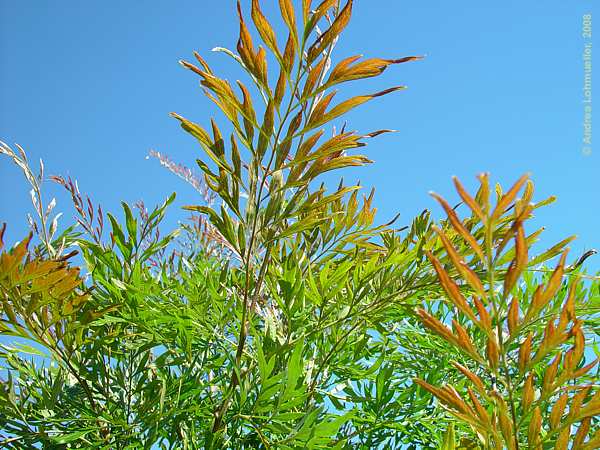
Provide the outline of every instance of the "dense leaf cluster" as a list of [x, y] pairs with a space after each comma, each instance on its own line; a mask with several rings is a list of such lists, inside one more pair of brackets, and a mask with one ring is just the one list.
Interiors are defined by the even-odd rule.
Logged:
[[[29, 219], [32, 235], [6, 249], [0, 232], [0, 318], [2, 382], [0, 388], [0, 446], [6, 448], [191, 449], [373, 449], [377, 448], [592, 449], [600, 447], [597, 353], [599, 293], [598, 278], [583, 273], [583, 259], [568, 265], [566, 248], [571, 237], [534, 257], [532, 248], [542, 230], [527, 234], [526, 227], [535, 210], [554, 200], [533, 201], [533, 185], [525, 176], [505, 192], [481, 174], [479, 191], [472, 196], [455, 180], [462, 206], [454, 208], [434, 193], [448, 217], [435, 225], [427, 210], [403, 228], [374, 222], [373, 192], [359, 197], [360, 186], [341, 185], [329, 192], [319, 179], [323, 173], [371, 162], [355, 151], [386, 130], [360, 133], [341, 127], [343, 114], [368, 101], [401, 89], [396, 87], [335, 102], [333, 86], [380, 75], [390, 66], [420, 59], [412, 56], [396, 59], [348, 57], [333, 65], [332, 50], [351, 17], [353, 0], [301, 1], [297, 12], [290, 0], [278, 0], [286, 41], [282, 41], [256, 0], [252, 0], [249, 15], [262, 44], [257, 46], [238, 2], [239, 36], [235, 52], [220, 47], [248, 76], [235, 87], [215, 74], [199, 53], [195, 63], [180, 63], [199, 77], [204, 92], [225, 116], [224, 126], [213, 119], [207, 127], [172, 113], [207, 155], [197, 161], [202, 179], [155, 151], [162, 164], [187, 181], [200, 193], [200, 204], [187, 206], [193, 220], [164, 236], [160, 225], [175, 194], [151, 211], [123, 203], [122, 220], [94, 205], [70, 178], [51, 177], [72, 196], [77, 222], [59, 233], [54, 201], [43, 203], [43, 165], [35, 176], [23, 151], [1, 144], [0, 151], [18, 164], [32, 186], [33, 215]], [[545, 264], [560, 254], [555, 270]]]

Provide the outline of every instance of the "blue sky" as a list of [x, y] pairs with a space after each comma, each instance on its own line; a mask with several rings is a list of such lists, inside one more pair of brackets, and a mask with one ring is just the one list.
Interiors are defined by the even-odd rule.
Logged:
[[[349, 126], [365, 132], [380, 128], [395, 128], [400, 132], [373, 140], [366, 151], [376, 164], [343, 173], [348, 182], [360, 179], [364, 186], [375, 186], [380, 222], [400, 212], [402, 225], [427, 207], [440, 217], [438, 205], [427, 194], [431, 189], [455, 200], [450, 176], [457, 175], [473, 189], [477, 172], [488, 171], [505, 186], [527, 171], [536, 183], [538, 200], [554, 193], [559, 201], [537, 214], [536, 224], [547, 226], [543, 241], [548, 246], [570, 234], [578, 234], [573, 256], [600, 245], [599, 183], [600, 147], [592, 145], [591, 155], [583, 154], [583, 54], [582, 15], [599, 10], [593, 0], [505, 1], [501, 2], [461, 1], [356, 0], [353, 19], [336, 49], [335, 60], [354, 54], [388, 57], [425, 54], [426, 60], [391, 68], [379, 79], [350, 85], [354, 95], [406, 83], [409, 89], [368, 104], [350, 115]], [[194, 190], [145, 157], [152, 148], [190, 166], [201, 151], [167, 114], [172, 110], [205, 125], [216, 112], [197, 86], [197, 78], [176, 63], [180, 58], [190, 59], [193, 49], [206, 56], [215, 71], [232, 80], [243, 77], [224, 55], [209, 52], [215, 46], [234, 48], [237, 34], [234, 0], [165, 2], [156, 0], [146, 2], [51, 0], [0, 1], [0, 139], [10, 144], [19, 142], [34, 162], [43, 157], [48, 174], [71, 175], [105, 210], [118, 211], [119, 201], [157, 203], [174, 190], [179, 196], [169, 218], [172, 224], [186, 215], [178, 207], [196, 201]], [[8, 243], [18, 239], [26, 232], [26, 214], [30, 209], [28, 188], [19, 170], [4, 158], [0, 162], [0, 221], [9, 222]], [[48, 183], [46, 194], [58, 198], [57, 210], [65, 211], [64, 224], [74, 212], [59, 187]], [[275, 17], [274, 1], [263, 0], [265, 14]], [[598, 269], [600, 262], [591, 259], [589, 268]]]

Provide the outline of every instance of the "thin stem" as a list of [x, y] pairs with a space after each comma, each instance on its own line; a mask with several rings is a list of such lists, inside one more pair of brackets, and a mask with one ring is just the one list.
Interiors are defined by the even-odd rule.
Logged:
[[309, 388], [309, 393], [306, 402], [307, 407], [310, 401], [314, 395], [314, 394], [318, 380], [318, 378], [323, 371], [324, 368], [334, 354], [340, 344], [347, 339], [354, 330], [364, 323], [362, 321], [357, 321], [355, 325], [354, 325], [345, 333], [337, 340], [323, 360], [323, 361], [319, 366]]
[[[495, 288], [495, 280], [494, 261], [492, 251], [493, 244], [492, 240], [493, 236], [493, 222], [486, 223], [486, 236], [485, 241], [487, 265], [489, 289], [489, 299], [492, 306], [496, 322], [499, 350], [503, 372], [503, 381], [508, 393], [511, 416], [513, 424], [515, 449], [519, 450], [518, 427], [518, 423], [516, 415], [516, 410], [513, 393], [513, 389], [506, 360], [503, 339], [502, 321], [500, 315], [500, 308], [496, 301]], [[500, 378], [498, 369], [494, 367], [494, 374], [497, 380]], [[507, 293], [503, 293], [503, 300]]]
[[[245, 284], [243, 298], [240, 334], [236, 351], [235, 364], [239, 367], [244, 350], [247, 334], [248, 311], [250, 291], [250, 276], [252, 272], [252, 266], [251, 261], [257, 235], [258, 218], [261, 204], [263, 200], [261, 199], [267, 176], [269, 175], [271, 166], [275, 158], [278, 141], [284, 126], [292, 110], [292, 106], [294, 101], [294, 95], [291, 95], [283, 118], [280, 122], [274, 141], [269, 161], [263, 172], [262, 178], [258, 187], [258, 192], [255, 198], [256, 204], [254, 210], [254, 214], [248, 247], [246, 252], [244, 264], [245, 268]], [[214, 433], [220, 430], [222, 426], [224, 416], [229, 406], [231, 396], [235, 388], [240, 382], [234, 369], [232, 372], [229, 393], [224, 399], [217, 411], [215, 415], [212, 431]], [[252, 298], [254, 299], [259, 292], [264, 278], [264, 273], [269, 262], [269, 257], [267, 252], [259, 270], [259, 277], [254, 287]], [[301, 59], [298, 66], [296, 79], [292, 94], [298, 89], [302, 71]], [[258, 173], [261, 165], [259, 160], [255, 169]], [[303, 40], [301, 55], [304, 49], [305, 43]]]

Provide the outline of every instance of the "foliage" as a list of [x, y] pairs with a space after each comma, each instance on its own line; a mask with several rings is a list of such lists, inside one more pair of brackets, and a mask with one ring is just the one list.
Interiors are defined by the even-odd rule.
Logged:
[[[240, 4], [237, 53], [219, 47], [249, 76], [248, 86], [238, 81], [239, 96], [228, 81], [218, 77], [200, 55], [182, 65], [198, 76], [204, 92], [227, 118], [225, 125], [211, 119], [210, 131], [178, 114], [172, 114], [198, 142], [207, 156], [197, 161], [202, 178], [157, 151], [150, 154], [198, 191], [201, 204], [188, 206], [192, 219], [164, 236], [161, 223], [175, 195], [148, 212], [142, 201], [134, 207], [122, 203], [122, 220], [93, 203], [70, 178], [51, 177], [72, 198], [77, 222], [59, 233], [54, 199], [45, 207], [42, 190], [45, 174], [34, 175], [23, 150], [1, 144], [0, 152], [14, 160], [31, 184], [35, 219], [29, 218], [32, 235], [0, 254], [1, 333], [11, 338], [2, 342], [2, 388], [0, 392], [0, 442], [4, 448], [206, 449], [545, 448], [595, 448], [598, 437], [598, 372], [590, 362], [598, 334], [598, 278], [583, 273], [583, 258], [568, 268], [564, 251], [569, 239], [536, 256], [529, 256], [541, 230], [525, 236], [524, 225], [534, 210], [553, 200], [532, 203], [533, 185], [523, 178], [491, 207], [487, 174], [480, 177], [481, 187], [474, 199], [455, 181], [462, 201], [473, 213], [464, 220], [439, 196], [448, 218], [435, 226], [427, 209], [404, 228], [395, 229], [395, 220], [377, 226], [372, 192], [359, 198], [360, 186], [341, 184], [330, 192], [320, 180], [325, 172], [371, 163], [366, 156], [353, 153], [372, 138], [392, 130], [358, 133], [339, 126], [347, 112], [369, 100], [400, 90], [399, 86], [333, 103], [336, 85], [379, 75], [388, 67], [420, 58], [391, 59], [350, 57], [332, 65], [332, 50], [351, 17], [352, 1], [325, 0], [315, 7], [303, 0], [297, 14], [290, 0], [279, 0], [285, 46], [255, 0], [251, 1], [250, 17], [264, 46], [254, 43]], [[547, 274], [546, 262], [563, 252], [557, 270]]]
[[[467, 380], [458, 389], [451, 385], [436, 387], [421, 379], [414, 380], [433, 395], [456, 417], [470, 426], [477, 435], [484, 448], [507, 449], [530, 448], [581, 449], [591, 450], [600, 446], [600, 432], [597, 421], [600, 411], [600, 392], [596, 390], [597, 375], [591, 374], [599, 359], [586, 363], [586, 333], [593, 331], [585, 326], [585, 317], [597, 310], [597, 304], [581, 286], [576, 267], [566, 267], [567, 250], [562, 250], [571, 239], [564, 240], [538, 258], [529, 257], [534, 235], [526, 236], [525, 225], [535, 207], [531, 202], [534, 185], [523, 176], [505, 194], [498, 186], [496, 206], [492, 209], [488, 177], [480, 176], [481, 187], [476, 197], [471, 197], [456, 179], [455, 184], [462, 200], [472, 210], [472, 216], [465, 222], [461, 221], [445, 200], [434, 194], [444, 208], [453, 227], [452, 236], [436, 227], [439, 238], [457, 276], [453, 278], [431, 251], [427, 254], [453, 307], [452, 330], [434, 315], [420, 308], [418, 313], [424, 325], [466, 356], [469, 362], [468, 366], [453, 361], [455, 367]], [[542, 257], [561, 255], [555, 270], [537, 280], [524, 276]], [[457, 250], [452, 241], [454, 237], [465, 240], [477, 255], [470, 258]], [[506, 224], [500, 233], [495, 225], [499, 223]], [[510, 249], [507, 244], [512, 238], [514, 246]], [[523, 188], [523, 197], [516, 198]]]

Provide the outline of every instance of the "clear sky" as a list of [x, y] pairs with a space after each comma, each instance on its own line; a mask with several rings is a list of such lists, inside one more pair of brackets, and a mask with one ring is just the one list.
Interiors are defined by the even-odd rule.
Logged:
[[[425, 208], [432, 208], [440, 217], [438, 205], [426, 194], [432, 189], [455, 200], [450, 176], [457, 175], [473, 189], [477, 172], [488, 171], [505, 186], [529, 171], [537, 185], [537, 200], [555, 193], [559, 201], [537, 214], [537, 224], [548, 227], [543, 239], [548, 246], [572, 233], [580, 236], [573, 248], [576, 256], [590, 248], [600, 248], [599, 177], [600, 145], [592, 145], [591, 154], [583, 152], [583, 52], [582, 15], [600, 11], [596, 0], [423, 1], [411, 0], [356, 0], [353, 19], [335, 51], [337, 59], [355, 54], [387, 57], [426, 54], [426, 60], [391, 68], [379, 79], [351, 85], [354, 95], [398, 84], [408, 84], [409, 89], [368, 104], [350, 116], [349, 126], [365, 132], [380, 128], [396, 128], [400, 132], [373, 140], [366, 152], [376, 163], [365, 168], [344, 172], [347, 182], [360, 178], [363, 185], [376, 187], [376, 204], [381, 222], [400, 212], [402, 225]], [[27, 0], [0, 0], [0, 140], [23, 145], [33, 162], [43, 157], [48, 174], [71, 175], [105, 210], [118, 211], [120, 199], [132, 202], [142, 199], [150, 206], [177, 190], [179, 197], [170, 215], [171, 224], [186, 215], [177, 207], [196, 201], [193, 189], [160, 167], [157, 161], [144, 158], [152, 148], [192, 167], [201, 150], [168, 114], [172, 110], [204, 125], [216, 112], [197, 86], [197, 78], [176, 63], [196, 50], [205, 55], [215, 71], [232, 80], [243, 76], [225, 55], [209, 52], [215, 46], [235, 47], [237, 33], [234, 0], [125, 1]], [[8, 241], [12, 242], [26, 234], [26, 214], [30, 209], [28, 188], [18, 168], [0, 158], [0, 221], [9, 222]], [[58, 209], [71, 216], [70, 204], [57, 185], [47, 184], [47, 195], [58, 197]], [[265, 14], [275, 17], [274, 0], [263, 0]], [[588, 266], [600, 269], [600, 254]], [[600, 34], [600, 14], [596, 14], [597, 29]]]

